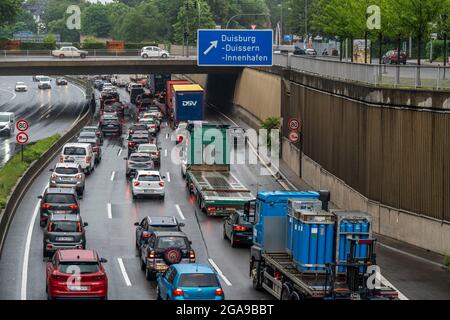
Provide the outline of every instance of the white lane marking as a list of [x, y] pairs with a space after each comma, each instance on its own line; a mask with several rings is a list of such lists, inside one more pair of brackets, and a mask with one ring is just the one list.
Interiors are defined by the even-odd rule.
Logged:
[[222, 272], [220, 269], [211, 258], [208, 258], [209, 263], [210, 263], [217, 273], [223, 280], [228, 286], [232, 286], [232, 284], [226, 277]]
[[400, 300], [410, 300], [394, 286], [382, 275], [380, 274], [382, 284], [386, 285], [390, 287], [396, 291], [398, 292], [398, 296]]
[[166, 135], [166, 139], [169, 139], [170, 135], [168, 132]]
[[113, 181], [114, 181], [115, 173], [115, 171], [112, 171], [110, 180]]
[[164, 154], [165, 157], [167, 157], [168, 153], [167, 149], [165, 149]]
[[186, 220], [186, 219], [183, 214], [179, 205], [177, 204], [175, 205], [178, 213], [182, 220]]
[[124, 279], [126, 284], [128, 287], [132, 286], [131, 282], [127, 274], [122, 258], [117, 258], [119, 265], [120, 268]]
[[118, 153], [118, 156], [119, 158], [123, 150], [121, 147]]
[[166, 175], [167, 179], [167, 182], [171, 182], [170, 176], [170, 172], [167, 172], [167, 177]]
[[423, 262], [431, 264], [436, 266], [440, 268], [445, 267], [444, 265], [436, 262], [432, 261], [426, 259], [415, 255], [401, 250], [395, 248], [378, 242], [378, 246], [379, 245], [392, 251], [405, 255]]
[[112, 208], [111, 203], [107, 203], [107, 208], [108, 218], [111, 219], [112, 219]]
[[[21, 300], [26, 300], [27, 294], [27, 283], [28, 267], [31, 242], [33, 231], [37, 216], [38, 216], [40, 201], [38, 201], [34, 210], [32, 218], [31, 218], [27, 234], [23, 259], [22, 271], [21, 288]], [[48, 182], [41, 193], [42, 195], [49, 185]]]

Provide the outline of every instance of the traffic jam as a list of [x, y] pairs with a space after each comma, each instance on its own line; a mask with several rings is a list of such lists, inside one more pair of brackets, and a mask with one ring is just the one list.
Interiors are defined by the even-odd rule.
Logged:
[[[330, 193], [326, 191], [295, 191], [259, 189], [256, 195], [238, 179], [231, 169], [230, 155], [235, 148], [246, 148], [245, 129], [219, 121], [206, 121], [205, 91], [200, 85], [164, 74], [147, 76], [132, 76], [126, 81], [115, 76], [97, 76], [90, 80], [95, 89], [98, 103], [94, 122], [82, 128], [74, 140], [64, 145], [57, 163], [50, 169], [48, 186], [39, 197], [39, 222], [43, 235], [42, 255], [46, 262], [46, 294], [48, 299], [108, 299], [108, 284], [111, 279], [106, 267], [108, 262], [102, 255], [102, 248], [93, 248], [88, 245], [91, 236], [88, 222], [84, 220], [83, 207], [84, 196], [89, 196], [91, 179], [98, 179], [96, 170], [106, 162], [120, 162], [124, 169], [123, 182], [134, 207], [146, 204], [145, 217], [133, 223], [135, 248], [129, 247], [129, 254], [135, 254], [144, 277], [156, 291], [156, 300], [225, 300], [224, 283], [230, 285], [220, 269], [209, 258], [207, 263], [200, 263], [193, 239], [184, 231], [188, 224], [180, 209], [151, 215], [168, 196], [181, 197], [169, 193], [167, 186], [171, 179], [161, 168], [171, 158], [161, 153], [173, 153], [161, 147], [160, 141], [169, 137], [179, 161], [179, 175], [185, 186], [186, 197], [193, 208], [207, 219], [223, 220], [223, 232], [214, 236], [229, 243], [230, 247], [245, 250], [245, 263], [248, 267], [247, 284], [256, 291], [265, 292], [265, 299], [292, 300], [320, 299], [337, 300], [387, 300], [398, 299], [398, 292], [387, 283], [382, 282], [372, 287], [369, 278], [373, 275], [376, 258], [371, 216], [364, 212], [329, 209]], [[214, 148], [214, 162], [197, 156], [218, 143], [222, 148]], [[115, 158], [111, 158], [104, 150], [111, 143], [118, 143], [121, 147]], [[212, 140], [209, 134], [210, 129], [219, 134]], [[108, 216], [114, 216], [109, 206]], [[125, 268], [121, 263], [122, 274]]]

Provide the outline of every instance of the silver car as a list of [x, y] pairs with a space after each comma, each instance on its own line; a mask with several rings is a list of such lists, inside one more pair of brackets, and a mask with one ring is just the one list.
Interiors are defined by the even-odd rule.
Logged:
[[134, 200], [139, 196], [158, 196], [163, 200], [165, 196], [165, 182], [162, 180], [166, 178], [160, 175], [159, 171], [137, 171], [135, 178], [132, 181], [132, 195]]
[[153, 170], [154, 168], [154, 163], [149, 154], [145, 153], [132, 153], [129, 158], [124, 158], [125, 161], [126, 159], [126, 177], [133, 176], [140, 170]]
[[79, 196], [83, 195], [85, 187], [85, 175], [82, 169], [79, 164], [75, 163], [57, 163], [54, 169], [50, 169], [51, 173], [52, 172], [49, 183], [49, 187], [70, 188], [74, 188]]

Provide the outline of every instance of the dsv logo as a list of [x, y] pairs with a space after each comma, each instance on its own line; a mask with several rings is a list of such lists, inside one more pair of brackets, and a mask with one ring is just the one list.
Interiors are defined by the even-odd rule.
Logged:
[[183, 107], [193, 107], [197, 106], [198, 102], [199, 101], [183, 101], [182, 104]]

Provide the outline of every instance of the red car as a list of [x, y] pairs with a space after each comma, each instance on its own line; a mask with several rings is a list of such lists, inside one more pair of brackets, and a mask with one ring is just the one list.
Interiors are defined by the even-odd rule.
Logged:
[[[384, 64], [397, 64], [398, 62], [398, 51], [396, 50], [389, 50], [382, 58], [383, 65]], [[407, 62], [407, 56], [405, 52], [401, 50], [400, 55], [400, 64], [406, 64]]]
[[57, 250], [52, 259], [47, 265], [46, 278], [46, 289], [49, 300], [60, 298], [61, 299], [73, 298], [86, 299], [100, 299], [107, 300], [108, 294], [108, 279], [104, 268], [102, 264], [108, 261], [103, 258], [99, 258], [98, 254], [92, 250], [85, 250], [72, 249], [68, 250]]

